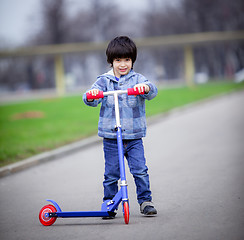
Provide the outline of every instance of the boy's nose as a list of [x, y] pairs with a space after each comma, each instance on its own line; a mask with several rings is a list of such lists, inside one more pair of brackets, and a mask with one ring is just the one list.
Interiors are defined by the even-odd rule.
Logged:
[[121, 66], [124, 66], [125, 65], [125, 61], [121, 61]]

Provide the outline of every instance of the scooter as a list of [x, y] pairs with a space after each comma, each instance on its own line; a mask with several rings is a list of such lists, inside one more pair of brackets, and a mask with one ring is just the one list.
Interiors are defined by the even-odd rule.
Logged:
[[135, 95], [144, 94], [144, 91], [140, 91], [139, 89], [129, 88], [126, 90], [109, 91], [107, 92], [99, 91], [97, 95], [95, 96], [88, 92], [86, 95], [88, 99], [96, 99], [103, 98], [113, 94], [115, 106], [115, 110], [116, 124], [115, 128], [117, 132], [117, 141], [119, 158], [120, 172], [120, 177], [121, 181], [120, 185], [120, 189], [112, 200], [107, 200], [103, 202], [101, 207], [101, 211], [83, 211], [67, 212], [63, 212], [57, 203], [53, 200], [47, 199], [48, 202], [53, 203], [43, 206], [39, 213], [39, 219], [41, 223], [45, 226], [49, 226], [55, 223], [57, 218], [68, 218], [91, 217], [102, 217], [107, 218], [114, 217], [118, 208], [119, 204], [122, 202], [124, 220], [125, 224], [129, 224], [129, 203], [126, 178], [125, 169], [124, 159], [122, 137], [122, 133], [120, 121], [118, 95], [125, 94], [131, 95]]

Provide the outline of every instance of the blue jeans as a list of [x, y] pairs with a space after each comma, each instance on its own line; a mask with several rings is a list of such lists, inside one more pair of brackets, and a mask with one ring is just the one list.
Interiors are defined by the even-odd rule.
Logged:
[[[123, 140], [123, 144], [124, 156], [126, 157], [131, 174], [133, 175], [136, 186], [137, 198], [139, 205], [145, 201], [150, 201], [152, 200], [150, 188], [149, 177], [148, 172], [147, 174], [148, 169], [146, 165], [146, 160], [144, 156], [144, 149], [142, 139], [138, 139], [134, 140]], [[103, 200], [111, 199], [115, 196], [118, 191], [118, 181], [120, 178], [120, 172], [118, 152], [117, 143], [117, 139], [108, 139], [104, 138], [103, 142], [105, 162], [105, 169], [103, 187], [104, 185], [104, 196]]]

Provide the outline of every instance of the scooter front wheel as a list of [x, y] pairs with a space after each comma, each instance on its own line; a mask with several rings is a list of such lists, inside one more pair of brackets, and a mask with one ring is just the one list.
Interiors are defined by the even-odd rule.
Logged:
[[128, 202], [124, 202], [123, 205], [124, 214], [124, 218], [125, 224], [128, 224], [129, 222], [129, 206]]
[[40, 210], [39, 215], [39, 219], [42, 225], [43, 224], [45, 226], [50, 226], [56, 221], [56, 217], [48, 217], [47, 215], [48, 213], [57, 212], [56, 208], [52, 205], [50, 204], [45, 206]]

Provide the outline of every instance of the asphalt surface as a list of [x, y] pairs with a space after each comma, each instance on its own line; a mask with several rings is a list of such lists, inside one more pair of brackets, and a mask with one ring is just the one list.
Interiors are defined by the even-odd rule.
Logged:
[[46, 204], [45, 199], [52, 199], [58, 202], [63, 211], [73, 211], [100, 210], [103, 190], [102, 186], [104, 165], [102, 145], [98, 143], [55, 160], [38, 165], [0, 179], [0, 240], [27, 239], [137, 239], [212, 240], [244, 240], [244, 234], [244, 112], [243, 108], [244, 100], [244, 91], [215, 99], [170, 115], [159, 120], [148, 127], [148, 134], [144, 141], [147, 163], [149, 170], [153, 200], [159, 214], [155, 217], [145, 217], [140, 214], [136, 199], [134, 182], [131, 176], [127, 171], [131, 216], [129, 225], [125, 225], [120, 207], [117, 216], [114, 220], [104, 220], [97, 218], [57, 219], [56, 223], [49, 227], [45, 227], [40, 224], [38, 218], [39, 209]]

